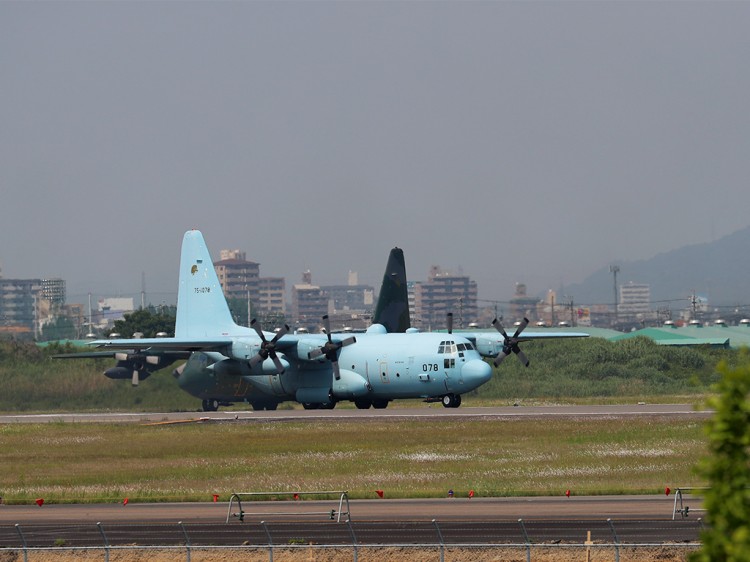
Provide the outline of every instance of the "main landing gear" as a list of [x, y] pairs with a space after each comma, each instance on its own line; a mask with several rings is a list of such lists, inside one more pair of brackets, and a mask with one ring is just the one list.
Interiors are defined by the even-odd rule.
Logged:
[[336, 402], [334, 401], [324, 403], [303, 403], [303, 408], [307, 410], [320, 409], [331, 409], [335, 408]]
[[389, 400], [380, 398], [368, 399], [370, 398], [359, 398], [354, 400], [356, 408], [361, 409], [368, 409], [373, 406], [376, 409], [384, 409], [388, 407]]
[[216, 399], [203, 399], [202, 404], [203, 410], [207, 412], [217, 411], [220, 405], [223, 405]]
[[461, 396], [456, 394], [447, 394], [442, 397], [441, 402], [445, 408], [458, 408], [461, 403]]

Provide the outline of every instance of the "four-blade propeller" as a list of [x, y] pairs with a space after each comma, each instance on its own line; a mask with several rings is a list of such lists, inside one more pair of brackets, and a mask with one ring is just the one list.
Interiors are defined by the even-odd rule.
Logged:
[[258, 363], [264, 361], [270, 357], [277, 369], [277, 374], [282, 374], [285, 370], [283, 365], [276, 352], [276, 344], [280, 338], [290, 331], [289, 326], [285, 324], [274, 336], [271, 340], [267, 340], [258, 322], [254, 318], [250, 325], [256, 332], [261, 340], [260, 348], [257, 354], [248, 360], [248, 365], [252, 368]]
[[353, 336], [340, 341], [332, 341], [329, 318], [327, 314], [323, 318], [324, 325], [328, 340], [322, 347], [309, 352], [308, 359], [314, 359], [323, 355], [331, 362], [335, 379], [338, 380], [341, 378], [338, 362], [338, 352], [341, 348], [352, 344], [356, 342], [356, 338]]
[[528, 367], [529, 361], [518, 346], [520, 333], [525, 329], [530, 321], [526, 318], [519, 324], [513, 336], [509, 337], [500, 322], [495, 317], [492, 324], [504, 338], [503, 347], [494, 360], [494, 364], [496, 367], [513, 351], [524, 366]]
[[114, 356], [117, 361], [126, 362], [133, 368], [131, 382], [134, 387], [139, 385], [141, 373], [145, 373], [144, 379], [151, 373], [146, 371], [146, 364], [159, 365], [159, 357], [146, 355], [138, 352], [133, 353], [127, 352], [117, 352]]

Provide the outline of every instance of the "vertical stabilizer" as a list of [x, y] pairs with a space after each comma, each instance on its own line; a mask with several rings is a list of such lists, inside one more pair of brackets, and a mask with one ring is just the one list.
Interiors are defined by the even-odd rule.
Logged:
[[391, 250], [384, 275], [373, 320], [373, 323], [382, 324], [386, 329], [388, 333], [404, 333], [410, 326], [410, 321], [405, 261], [403, 250], [396, 247]]
[[233, 332], [236, 326], [232, 318], [201, 231], [191, 230], [184, 235], [181, 253], [178, 296], [176, 318], [175, 337], [182, 339], [200, 339], [228, 335]]

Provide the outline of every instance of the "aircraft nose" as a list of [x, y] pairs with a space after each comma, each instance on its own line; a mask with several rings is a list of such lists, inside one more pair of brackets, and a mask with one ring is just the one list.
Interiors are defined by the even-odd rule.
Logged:
[[467, 362], [463, 367], [461, 372], [464, 383], [475, 386], [479, 386], [490, 380], [492, 374], [492, 370], [489, 364], [482, 360], [475, 359]]

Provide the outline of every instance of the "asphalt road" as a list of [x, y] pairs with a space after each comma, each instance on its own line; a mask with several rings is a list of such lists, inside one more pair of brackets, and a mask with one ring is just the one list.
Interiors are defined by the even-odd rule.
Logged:
[[[620, 520], [659, 519], [672, 519], [675, 494], [668, 495], [537, 497], [498, 498], [455, 498], [350, 500], [349, 510], [354, 521], [475, 521], [550, 519], [562, 521], [610, 518]], [[172, 503], [86, 504], [0, 505], [0, 524], [58, 524], [75, 522], [86, 523], [174, 523], [181, 521], [188, 523], [225, 523], [229, 509], [228, 497], [216, 503]], [[277, 520], [326, 519], [331, 509], [338, 511], [339, 499], [332, 500], [270, 501], [242, 501], [245, 521]], [[693, 499], [690, 506], [694, 511], [700, 507], [700, 500]], [[238, 511], [236, 502], [232, 508], [233, 514]], [[230, 515], [230, 522], [237, 518]]]

